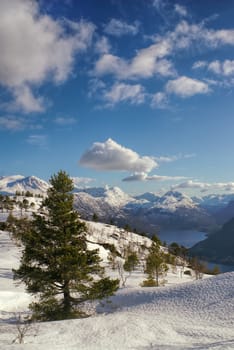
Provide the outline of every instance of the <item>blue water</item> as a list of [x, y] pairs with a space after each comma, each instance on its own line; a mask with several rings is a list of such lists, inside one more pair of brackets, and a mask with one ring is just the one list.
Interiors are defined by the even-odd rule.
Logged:
[[163, 231], [158, 234], [158, 235], [162, 242], [167, 242], [165, 243], [170, 244], [173, 242], [177, 242], [177, 243], [186, 247], [189, 248], [191, 247], [198, 242], [205, 239], [206, 238], [206, 234], [207, 233], [198, 231], [190, 230], [171, 230], [169, 231]]
[[222, 273], [227, 272], [234, 271], [234, 266], [232, 265], [225, 265], [217, 263], [207, 262], [205, 262], [207, 266], [209, 269], [213, 269], [216, 266], [218, 266], [221, 273], [222, 271]]
[[[198, 231], [190, 230], [175, 230], [171, 231], [163, 231], [158, 234], [158, 235], [162, 242], [164, 242], [164, 241], [168, 244], [175, 242], [188, 248], [192, 247], [195, 244], [202, 240], [206, 239], [206, 234], [207, 233]], [[225, 272], [234, 271], [234, 266], [232, 265], [225, 265], [217, 263], [208, 262], [204, 262], [206, 263], [208, 268], [212, 269], [214, 266], [218, 266], [220, 270], [220, 272]]]

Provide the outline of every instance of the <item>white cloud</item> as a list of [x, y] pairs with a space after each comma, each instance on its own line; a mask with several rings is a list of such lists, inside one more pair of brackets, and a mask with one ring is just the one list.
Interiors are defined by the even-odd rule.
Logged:
[[106, 84], [101, 80], [96, 78], [94, 78], [89, 81], [88, 97], [91, 98], [95, 97], [93, 96], [98, 96], [102, 97], [105, 89], [106, 88]]
[[140, 104], [144, 102], [145, 98], [145, 92], [143, 87], [139, 84], [131, 85], [132, 84], [119, 83], [115, 83], [110, 90], [106, 90], [103, 96], [103, 98], [107, 103], [107, 105], [112, 106], [120, 102], [124, 102], [128, 101], [132, 104]]
[[223, 29], [219, 30], [204, 30], [202, 34], [203, 34], [203, 38], [207, 41], [207, 43], [213, 46], [225, 45], [234, 45], [234, 30], [232, 29]]
[[101, 56], [97, 62], [96, 61], [94, 72], [99, 76], [108, 74], [112, 74], [121, 79], [149, 78], [155, 75], [166, 77], [175, 75], [175, 70], [173, 66], [172, 62], [164, 58], [167, 55], [171, 52], [171, 45], [167, 40], [163, 40], [160, 42], [152, 45], [147, 48], [139, 50], [135, 57], [132, 58], [132, 60], [126, 60], [114, 55], [108, 53]]
[[142, 172], [140, 173], [135, 173], [122, 179], [123, 182], [129, 182], [142, 181], [146, 181], [147, 175], [146, 173]]
[[5, 115], [0, 117], [0, 129], [12, 131], [21, 131], [27, 129], [38, 130], [42, 128], [42, 125], [38, 123], [34, 123], [36, 122], [30, 118], [28, 118], [20, 116], [9, 115]]
[[41, 97], [35, 97], [32, 92], [32, 91], [28, 86], [24, 85], [17, 87], [13, 89], [13, 94], [15, 98], [14, 102], [11, 106], [12, 109], [15, 109], [23, 111], [24, 113], [39, 112], [43, 112], [45, 109], [45, 100]]
[[167, 93], [162, 92], [158, 92], [153, 95], [152, 94], [151, 107], [156, 108], [158, 108], [163, 109], [168, 107], [168, 98], [166, 94]]
[[196, 154], [192, 153], [190, 154], [179, 154], [171, 156], [164, 156], [154, 157], [155, 160], [159, 163], [168, 163], [176, 161], [182, 159], [187, 159], [192, 158], [196, 156]]
[[33, 85], [41, 85], [44, 81], [49, 80], [57, 84], [66, 80], [72, 71], [75, 55], [76, 53], [85, 51], [90, 44], [94, 30], [94, 26], [90, 23], [83, 21], [77, 22], [73, 22], [65, 20], [61, 21], [55, 20], [48, 15], [41, 14], [38, 2], [29, 0], [2, 0], [0, 3], [0, 46], [1, 50], [0, 61], [0, 85], [7, 87], [16, 94], [17, 103], [26, 111], [39, 111], [43, 110], [42, 100], [34, 97], [31, 90]]
[[80, 160], [80, 164], [84, 166], [99, 170], [121, 171], [142, 172], [149, 173], [153, 168], [157, 167], [157, 162], [151, 157], [145, 156], [141, 156], [137, 153], [132, 150], [120, 145], [113, 140], [109, 139], [103, 143], [95, 142], [90, 149], [85, 152], [82, 156]]
[[234, 60], [226, 60], [222, 62], [218, 60], [216, 60], [209, 63], [208, 68], [211, 71], [217, 74], [223, 75], [226, 76], [230, 76], [234, 74]]
[[142, 173], [136, 173], [125, 178], [121, 181], [127, 182], [142, 181], [176, 181], [186, 179], [186, 177], [180, 176], [173, 176], [155, 175], [151, 175], [151, 176], [146, 173]]
[[176, 34], [177, 38], [187, 36], [189, 43], [193, 42], [197, 42], [199, 44], [204, 44], [209, 47], [217, 47], [223, 45], [234, 45], [234, 29], [219, 29], [221, 30], [208, 29], [204, 27], [205, 22], [198, 24], [189, 24], [187, 21], [183, 20], [177, 26], [174, 34]]
[[234, 60], [225, 60], [223, 63], [223, 67], [222, 67], [224, 75], [229, 76], [229, 75], [233, 75], [234, 73]]
[[46, 147], [47, 143], [47, 135], [43, 135], [41, 134], [39, 135], [30, 135], [27, 140], [27, 144], [28, 143], [35, 146], [42, 147]]
[[208, 65], [208, 69], [213, 72], [217, 74], [220, 74], [222, 69], [221, 66], [220, 62], [217, 60], [212, 62]]
[[71, 117], [58, 117], [54, 120], [55, 122], [55, 123], [62, 126], [71, 125], [75, 124], [76, 123], [76, 119]]
[[164, 7], [165, 4], [165, 0], [153, 0], [153, 3], [152, 3], [154, 7], [158, 10], [159, 10]]
[[13, 131], [17, 131], [22, 130], [24, 129], [26, 124], [24, 119], [19, 118], [12, 116], [1, 116], [0, 119], [0, 129], [4, 129]]
[[207, 62], [205, 61], [198, 61], [194, 62], [194, 63], [192, 67], [192, 69], [198, 69], [203, 68], [207, 66]]
[[109, 41], [106, 37], [102, 36], [103, 37], [99, 38], [95, 44], [95, 48], [97, 52], [97, 53], [104, 54], [109, 52], [111, 48], [110, 42]]
[[187, 10], [184, 6], [177, 4], [175, 4], [174, 7], [175, 12], [179, 14], [181, 16], [185, 16], [183, 17], [187, 16], [188, 12], [187, 14]]
[[184, 98], [190, 97], [197, 94], [207, 94], [210, 90], [208, 84], [196, 79], [194, 79], [184, 76], [182, 76], [178, 78], [177, 79], [168, 81], [166, 85], [166, 90], [168, 93], [172, 93], [181, 97]]
[[95, 179], [83, 177], [71, 177], [72, 181], [73, 181], [74, 187], [78, 188], [81, 187], [88, 185], [90, 183], [95, 181]]
[[105, 33], [118, 37], [120, 37], [124, 35], [135, 35], [138, 33], [139, 29], [139, 22], [134, 22], [134, 24], [129, 24], [123, 21], [116, 19], [111, 19], [110, 21], [104, 28]]
[[178, 184], [172, 186], [172, 189], [200, 189], [202, 193], [203, 192], [210, 190], [219, 190], [230, 191], [234, 191], [234, 182], [218, 183], [209, 183], [194, 181], [192, 180], [188, 180], [188, 181]]
[[97, 75], [101, 75], [110, 74], [119, 75], [121, 71], [125, 71], [127, 67], [125, 61], [118, 57], [111, 54], [104, 54], [96, 63], [95, 68], [95, 72]]
[[167, 5], [169, 5], [169, 4], [167, 0], [153, 0], [152, 3], [153, 6], [165, 22], [167, 25], [170, 21], [171, 17], [171, 7]]
[[[127, 59], [111, 54], [109, 51], [100, 57], [95, 64], [94, 73], [99, 76], [109, 74], [113, 75], [120, 79], [150, 78], [156, 75], [166, 77], [176, 75], [176, 72], [172, 62], [168, 57], [175, 54], [175, 51], [187, 49], [193, 44], [200, 48], [201, 46], [210, 47], [224, 45], [234, 45], [234, 30], [214, 30], [205, 28], [205, 22], [197, 24], [191, 24], [184, 20], [181, 20], [173, 31], [168, 31], [163, 35], [152, 38], [155, 42], [150, 46], [137, 50], [135, 55], [131, 58]], [[154, 6], [158, 9], [166, 8], [163, 1], [159, 0], [154, 1]], [[205, 62], [199, 61], [194, 64], [193, 68], [200, 68], [205, 65]], [[185, 13], [186, 9], [179, 5], [177, 5], [176, 10]]]
[[147, 176], [146, 180], [147, 179], [149, 181], [176, 181], [186, 179], [186, 177], [182, 176], [171, 176], [157, 175], [153, 175], [151, 176]]

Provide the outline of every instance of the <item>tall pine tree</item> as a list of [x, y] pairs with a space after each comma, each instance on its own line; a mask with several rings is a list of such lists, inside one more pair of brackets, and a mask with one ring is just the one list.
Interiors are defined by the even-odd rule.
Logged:
[[32, 309], [34, 318], [42, 320], [55, 320], [83, 316], [78, 306], [85, 301], [97, 298], [103, 298], [113, 294], [118, 288], [118, 280], [112, 280], [104, 276], [104, 271], [100, 264], [100, 258], [97, 250], [88, 251], [86, 241], [86, 233], [87, 229], [85, 224], [79, 220], [78, 213], [73, 210], [73, 182], [63, 170], [51, 177], [50, 182], [51, 186], [48, 191], [46, 199], [42, 203], [41, 209], [39, 214], [33, 214], [33, 218], [25, 231], [21, 232], [20, 236], [23, 246], [23, 251], [20, 265], [18, 270], [14, 270], [14, 277], [19, 280], [25, 283], [29, 293], [35, 294], [39, 297], [37, 302], [31, 303], [30, 308]]

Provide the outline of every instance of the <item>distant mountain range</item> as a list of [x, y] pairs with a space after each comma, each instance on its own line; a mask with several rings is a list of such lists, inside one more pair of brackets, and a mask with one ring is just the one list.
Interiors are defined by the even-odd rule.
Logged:
[[[222, 195], [211, 195], [200, 198], [196, 197], [191, 197], [176, 191], [169, 191], [161, 196], [149, 192], [136, 196], [131, 196], [125, 193], [119, 187], [110, 187], [106, 186], [98, 188], [87, 188], [83, 189], [75, 187], [74, 193], [75, 201], [75, 206], [81, 216], [87, 219], [91, 219], [94, 213], [98, 217], [99, 221], [110, 223], [111, 222], [123, 226], [127, 224], [132, 228], [142, 232], [157, 233], [158, 230], [171, 229], [192, 229], [208, 231], [222, 224], [234, 216], [234, 194]], [[45, 194], [49, 187], [48, 183], [34, 176], [26, 177], [19, 175], [0, 177], [0, 192], [7, 194], [15, 194], [16, 191], [23, 192], [29, 191], [33, 193], [38, 193]]]

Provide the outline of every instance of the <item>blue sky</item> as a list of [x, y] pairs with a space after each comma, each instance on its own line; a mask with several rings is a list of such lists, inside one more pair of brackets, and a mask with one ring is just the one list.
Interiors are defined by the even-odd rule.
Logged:
[[103, 185], [118, 186], [128, 193], [139, 193], [148, 191], [161, 192], [171, 189], [204, 195], [213, 192], [234, 192], [234, 165], [233, 161], [234, 139], [234, 100], [233, 96], [234, 78], [234, 0], [223, 1], [217, 0], [196, 1], [144, 0], [127, 1], [121, 0], [88, 0], [84, 1], [66, 0], [37, 1], [23, 0], [0, 0], [0, 115], [1, 161], [0, 176], [16, 174], [35, 175], [46, 180], [60, 169], [66, 170], [82, 186], [98, 186]]

